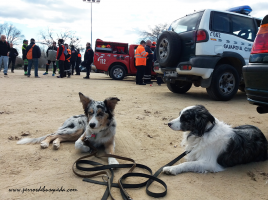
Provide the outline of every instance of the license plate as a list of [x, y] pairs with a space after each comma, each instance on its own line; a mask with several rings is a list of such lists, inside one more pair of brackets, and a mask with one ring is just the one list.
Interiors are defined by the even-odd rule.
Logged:
[[164, 76], [169, 77], [177, 77], [177, 72], [175, 71], [166, 71], [164, 75]]

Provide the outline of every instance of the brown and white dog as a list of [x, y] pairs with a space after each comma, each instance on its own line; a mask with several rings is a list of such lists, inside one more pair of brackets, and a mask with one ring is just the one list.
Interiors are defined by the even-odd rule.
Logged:
[[[40, 144], [42, 148], [47, 148], [52, 140], [53, 142], [53, 147], [58, 150], [60, 146], [60, 142], [69, 141], [75, 141], [75, 148], [80, 150], [82, 152], [89, 152], [90, 148], [84, 144], [85, 139], [91, 143], [94, 147], [98, 147], [103, 145], [106, 153], [110, 154], [114, 154], [115, 144], [116, 122], [114, 118], [114, 110], [117, 103], [119, 99], [115, 97], [108, 98], [103, 101], [95, 101], [86, 96], [81, 93], [79, 93], [80, 100], [82, 103], [85, 115], [79, 115], [71, 117], [65, 121], [61, 127], [55, 132], [51, 134], [42, 137], [36, 138], [24, 138], [16, 143], [19, 144], [41, 143]], [[118, 164], [117, 160], [114, 158], [108, 158], [109, 164]]]

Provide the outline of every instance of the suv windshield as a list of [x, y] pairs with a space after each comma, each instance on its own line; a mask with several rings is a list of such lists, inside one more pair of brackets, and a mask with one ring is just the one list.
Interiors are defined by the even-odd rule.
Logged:
[[190, 15], [188, 15], [173, 22], [170, 26], [168, 30], [171, 31], [175, 31], [173, 32], [180, 33], [190, 31], [197, 30], [199, 25], [200, 20], [203, 14], [203, 10], [202, 12], [195, 13]]

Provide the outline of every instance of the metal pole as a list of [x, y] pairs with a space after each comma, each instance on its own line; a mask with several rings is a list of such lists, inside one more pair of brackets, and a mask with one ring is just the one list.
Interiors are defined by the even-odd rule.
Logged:
[[91, 47], [92, 45], [92, 1], [91, 3]]

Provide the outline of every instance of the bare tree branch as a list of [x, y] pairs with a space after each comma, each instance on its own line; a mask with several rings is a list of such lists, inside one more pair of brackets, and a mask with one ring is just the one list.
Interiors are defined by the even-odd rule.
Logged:
[[146, 40], [150, 39], [152, 41], [157, 41], [158, 38], [160, 34], [164, 31], [168, 29], [168, 25], [166, 22], [165, 24], [161, 24], [155, 25], [152, 29], [151, 26], [149, 31], [140, 31], [140, 33], [141, 39]]
[[18, 42], [25, 36], [23, 35], [22, 35], [20, 30], [19, 30], [14, 26], [11, 24], [5, 23], [1, 25], [0, 26], [0, 35], [6, 35], [7, 42], [12, 43], [15, 45], [18, 45]]

